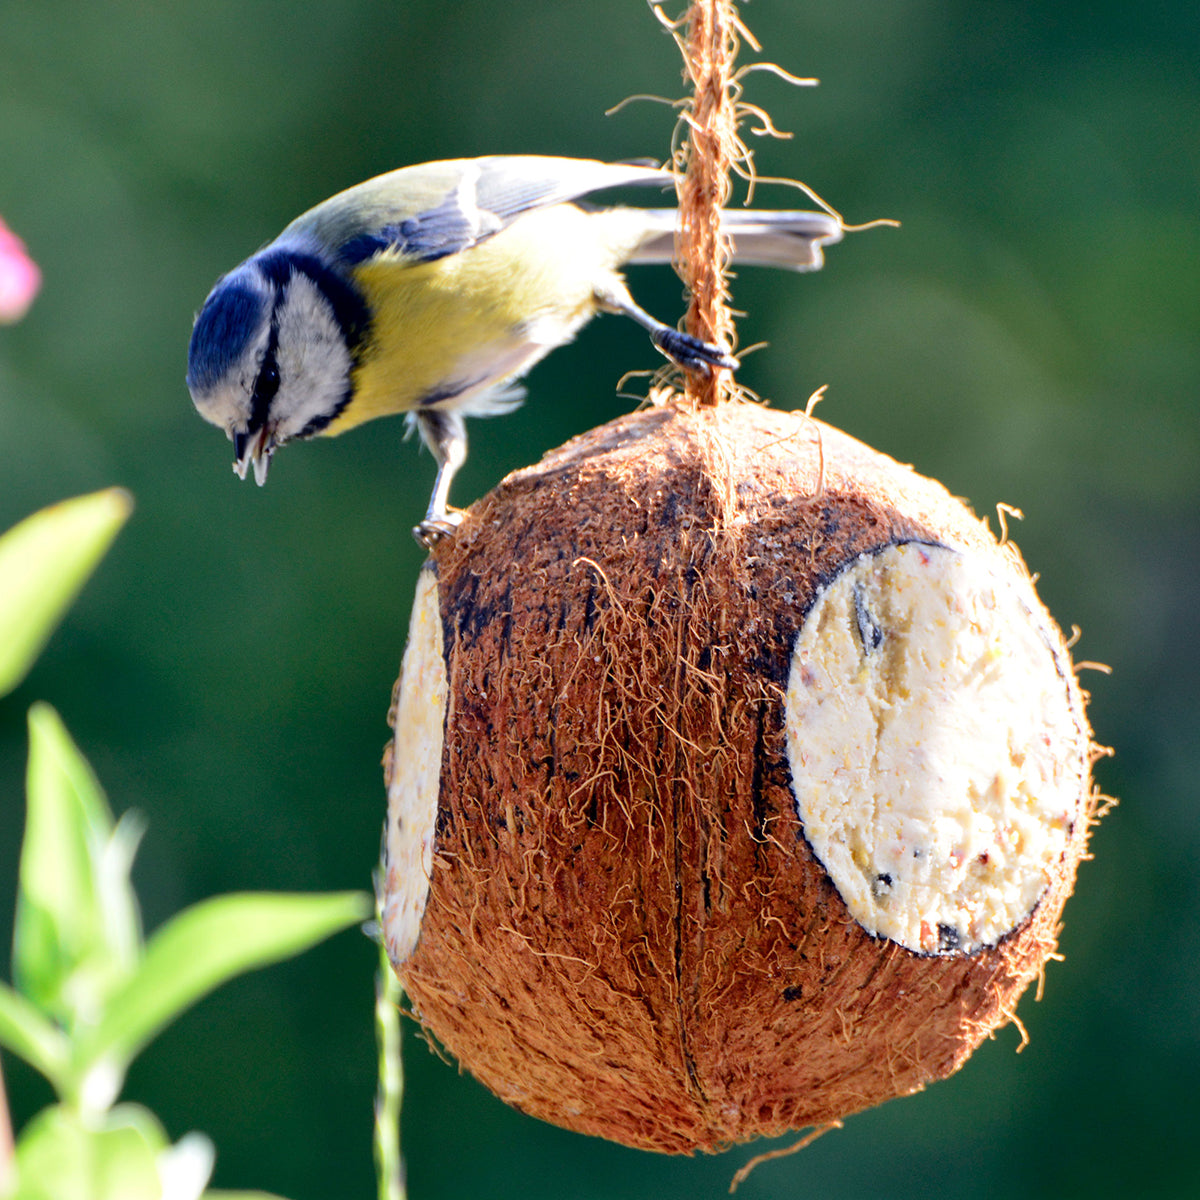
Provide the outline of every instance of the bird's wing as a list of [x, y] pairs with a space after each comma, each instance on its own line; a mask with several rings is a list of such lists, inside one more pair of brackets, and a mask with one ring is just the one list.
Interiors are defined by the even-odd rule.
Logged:
[[593, 160], [531, 156], [497, 156], [475, 160], [480, 169], [475, 191], [475, 204], [506, 222], [530, 209], [568, 202], [593, 192], [622, 186], [639, 185], [669, 186], [673, 180], [671, 173], [646, 162], [609, 163]]
[[464, 251], [498, 232], [525, 211], [570, 201], [602, 189], [632, 185], [669, 185], [671, 173], [647, 165], [537, 156], [495, 156], [433, 163], [397, 170], [349, 189], [304, 214], [285, 230], [285, 235], [313, 236], [342, 262], [353, 266], [386, 251], [408, 262], [430, 261]]

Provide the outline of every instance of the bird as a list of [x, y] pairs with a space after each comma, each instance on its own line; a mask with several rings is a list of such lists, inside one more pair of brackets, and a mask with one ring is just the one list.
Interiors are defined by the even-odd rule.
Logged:
[[[454, 533], [464, 514], [449, 505], [450, 482], [467, 457], [466, 418], [509, 412], [524, 396], [516, 382], [550, 351], [568, 342], [597, 313], [621, 313], [645, 328], [658, 351], [688, 371], [734, 370], [739, 364], [726, 350], [664, 324], [636, 304], [620, 271], [626, 263], [670, 263], [675, 259], [678, 210], [594, 204], [592, 194], [625, 187], [671, 187], [674, 174], [644, 161], [620, 162], [533, 155], [497, 155], [437, 161], [396, 169], [344, 190], [297, 217], [274, 239], [216, 282], [194, 321], [188, 353], [187, 386], [199, 415], [224, 430], [234, 446], [236, 475], [265, 484], [273, 452], [290, 441], [337, 435], [374, 418], [404, 413], [434, 457], [437, 475], [425, 517], [412, 532], [427, 549]], [[829, 212], [729, 210], [721, 218], [736, 262], [808, 271], [823, 265], [823, 247], [841, 240], [844, 226]]]

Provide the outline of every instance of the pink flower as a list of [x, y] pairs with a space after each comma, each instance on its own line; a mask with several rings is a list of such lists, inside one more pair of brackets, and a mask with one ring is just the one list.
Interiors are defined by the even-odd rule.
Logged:
[[36, 264], [28, 255], [23, 242], [0, 219], [0, 324], [16, 322], [25, 315], [40, 287], [42, 274]]

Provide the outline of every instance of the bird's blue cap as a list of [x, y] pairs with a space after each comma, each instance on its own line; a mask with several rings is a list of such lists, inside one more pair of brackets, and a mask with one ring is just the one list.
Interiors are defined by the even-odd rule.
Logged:
[[190, 390], [203, 392], [216, 386], [241, 359], [268, 319], [269, 297], [258, 275], [242, 268], [226, 276], [214, 287], [197, 318], [189, 345], [187, 383]]

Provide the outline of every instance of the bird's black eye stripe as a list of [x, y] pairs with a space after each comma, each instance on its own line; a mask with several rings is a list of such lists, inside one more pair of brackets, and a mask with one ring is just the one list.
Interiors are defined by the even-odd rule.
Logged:
[[269, 358], [264, 363], [260, 371], [255, 384], [255, 401], [267, 407], [278, 391], [280, 384], [280, 375], [278, 367], [273, 358]]
[[266, 424], [271, 404], [280, 387], [281, 379], [276, 357], [278, 346], [278, 333], [276, 325], [272, 322], [268, 342], [262, 363], [255, 381], [252, 397], [250, 419], [248, 431], [252, 433], [260, 429]]

